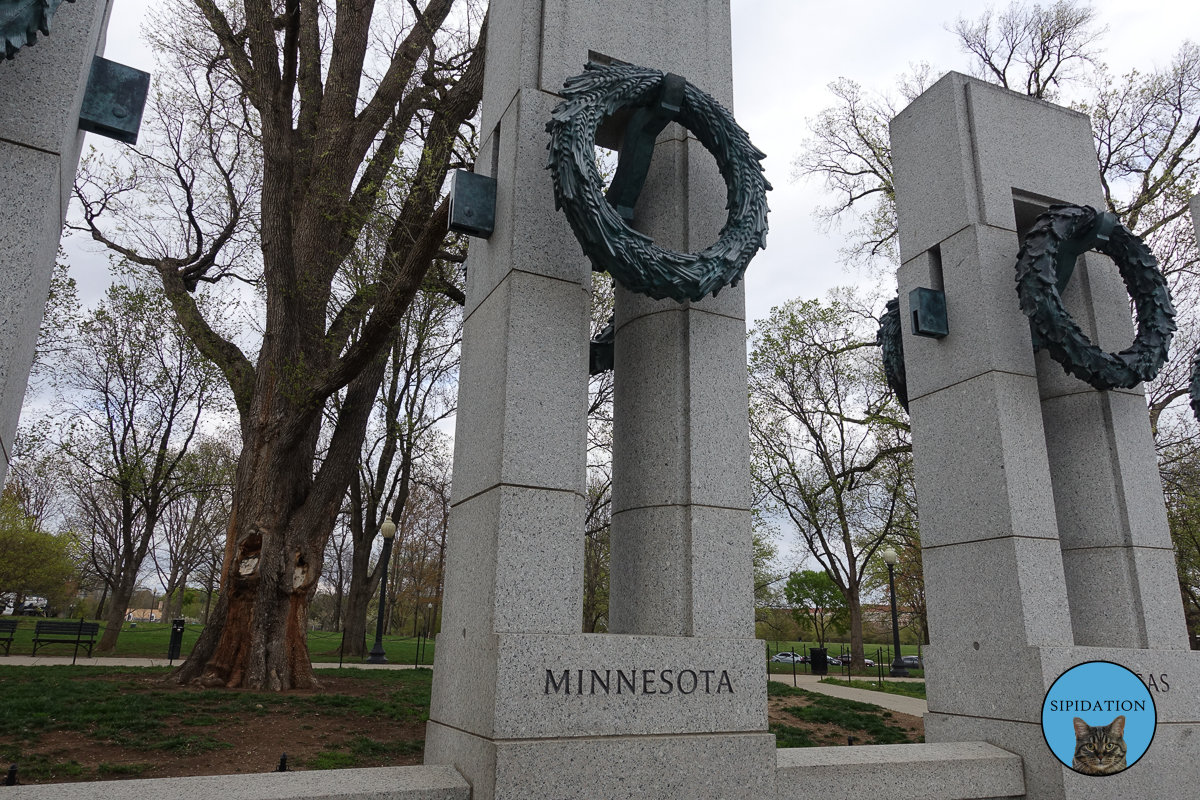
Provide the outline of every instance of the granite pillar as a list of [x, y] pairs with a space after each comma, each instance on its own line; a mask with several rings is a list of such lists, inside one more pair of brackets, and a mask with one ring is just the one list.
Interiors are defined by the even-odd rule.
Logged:
[[[728, 0], [672, 0], [650, 4], [621, 0], [492, 0], [478, 170], [497, 178], [496, 225], [491, 238], [471, 241], [442, 629], [438, 642], [425, 763], [454, 765], [472, 785], [473, 798], [750, 798], [770, 795], [775, 785], [774, 737], [767, 733], [764, 652], [753, 633], [743, 301], [739, 290], [699, 304], [656, 303], [622, 294], [618, 298], [616, 354], [617, 402], [611, 634], [581, 634], [590, 267], [564, 216], [555, 211], [544, 130], [564, 81], [591, 60], [611, 59], [677, 72], [729, 105], [732, 99]], [[669, 245], [699, 249], [715, 239], [724, 218], [725, 189], [711, 156], [677, 125], [662, 135], [634, 222]]]
[[[1151, 747], [1146, 764], [1170, 762], [1175, 744], [1200, 732], [1200, 718], [1183, 694], [1200, 686], [1200, 662], [1188, 648], [1143, 388], [1099, 391], [1067, 375], [1046, 353], [1033, 354], [1028, 322], [1018, 306], [1014, 267], [1023, 232], [1052, 202], [1103, 205], [1088, 117], [951, 72], [907, 107], [891, 123], [902, 266], [898, 274], [902, 313], [907, 321], [907, 294], [918, 286], [945, 290], [950, 334], [941, 340], [916, 337], [905, 322], [904, 341], [931, 643], [926, 652], [929, 705], [928, 742], [986, 740], [1023, 756], [1029, 798], [1099, 797], [1097, 788], [1130, 796], [1162, 796], [1158, 770], [1139, 764], [1122, 775], [1088, 783], [1053, 759], [1037, 728], [1044, 694], [1057, 677], [1073, 664], [1102, 657], [1148, 675], [1170, 672], [1187, 690], [1158, 700], [1160, 727], [1171, 726], [1172, 736]], [[1091, 340], [1112, 352], [1127, 347], [1133, 336], [1124, 286], [1111, 260], [1091, 252], [1080, 259], [1063, 299]]]
[[77, 0], [59, 7], [52, 21], [52, 34], [20, 49], [12, 60], [0, 60], [0, 200], [5, 210], [0, 225], [0, 486], [5, 478], [30, 370], [84, 134], [78, 128], [78, 120], [93, 56], [103, 52], [109, 0]]

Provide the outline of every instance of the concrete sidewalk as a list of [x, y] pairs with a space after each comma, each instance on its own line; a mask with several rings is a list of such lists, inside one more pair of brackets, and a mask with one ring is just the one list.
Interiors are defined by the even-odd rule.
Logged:
[[[75, 660], [76, 666], [124, 667], [165, 667], [172, 666], [166, 658], [101, 657], [87, 658], [81, 657]], [[8, 665], [15, 666], [34, 666], [71, 665], [72, 661], [71, 657], [53, 656], [11, 656], [0, 658], [0, 667]], [[414, 669], [413, 664], [393, 664], [377, 665], [358, 662], [348, 662], [341, 664], [342, 668], [374, 670]], [[312, 664], [313, 669], [337, 669], [339, 665], [335, 662], [318, 662]], [[181, 663], [184, 659], [175, 659]], [[430, 665], [420, 665], [428, 668]]]
[[928, 710], [926, 700], [876, 691], [858, 689], [832, 684], [820, 683], [820, 676], [799, 674], [793, 683], [793, 676], [784, 674], [773, 674], [769, 679], [810, 691], [834, 697], [868, 703], [902, 713], [922, 718]]

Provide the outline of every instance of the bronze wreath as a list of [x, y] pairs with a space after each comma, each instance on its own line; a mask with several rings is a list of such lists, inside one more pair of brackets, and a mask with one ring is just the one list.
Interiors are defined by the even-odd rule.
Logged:
[[595, 134], [603, 119], [624, 107], [650, 105], [658, 96], [665, 74], [656, 70], [621, 64], [605, 66], [589, 62], [584, 73], [566, 80], [562, 103], [556, 107], [546, 128], [550, 135], [548, 168], [552, 172], [557, 207], [563, 211], [595, 271], [607, 271], [627, 289], [656, 299], [699, 300], [710, 292], [714, 295], [726, 285], [737, 285], [753, 255], [765, 246], [767, 206], [765, 192], [770, 189], [759, 162], [765, 155], [755, 148], [729, 112], [708, 95], [688, 83], [676, 120], [691, 132], [715, 158], [726, 184], [728, 217], [717, 242], [698, 254], [679, 253], [658, 247], [651, 238], [630, 228], [606, 200], [594, 157]]
[[906, 376], [899, 304], [899, 297], [887, 301], [885, 313], [880, 317], [876, 343], [880, 348], [885, 377], [888, 385], [906, 412], [908, 411], [908, 402]]
[[[1027, 234], [1016, 263], [1017, 290], [1022, 312], [1030, 318], [1036, 346], [1046, 349], [1069, 373], [1100, 390], [1131, 388], [1140, 382], [1153, 380], [1167, 359], [1172, 335], [1175, 330], [1174, 311], [1167, 283], [1148, 247], [1112, 216], [1099, 213], [1089, 206], [1053, 205], [1040, 216]], [[1136, 307], [1137, 334], [1131, 347], [1116, 354], [1108, 353], [1090, 342], [1062, 304], [1058, 263], [1069, 269], [1079, 253], [1092, 247], [1113, 259]], [[1111, 225], [1111, 233], [1105, 236], [1103, 229]]]

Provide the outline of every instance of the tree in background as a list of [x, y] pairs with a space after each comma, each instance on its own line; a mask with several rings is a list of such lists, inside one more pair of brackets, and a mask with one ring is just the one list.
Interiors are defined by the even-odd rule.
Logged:
[[818, 561], [845, 599], [854, 665], [863, 666], [862, 597], [868, 566], [884, 542], [895, 534], [905, 488], [894, 479], [895, 464], [911, 457], [907, 423], [901, 421], [898, 405], [885, 384], [875, 345], [876, 321], [852, 293], [832, 294], [830, 301], [791, 301], [773, 310], [767, 319], [758, 321], [751, 332], [750, 379], [750, 423], [753, 475], [764, 512], [788, 519], [809, 554]]
[[78, 504], [82, 532], [91, 537], [91, 560], [110, 588], [106, 630], [98, 646], [100, 653], [113, 650], [159, 524], [172, 505], [187, 494], [184, 464], [207, 415], [219, 413], [222, 401], [221, 386], [215, 370], [171, 319], [163, 294], [114, 284], [99, 305], [80, 323], [77, 344], [61, 360], [55, 381], [65, 413], [56, 441], [71, 474], [68, 480]]
[[456, 388], [462, 331], [461, 306], [443, 295], [429, 292], [417, 295], [397, 328], [387, 358], [386, 372], [364, 443], [360, 464], [349, 485], [347, 525], [351, 551], [344, 623], [346, 656], [364, 656], [368, 605], [378, 586], [383, 564], [370, 565], [373, 547], [385, 516], [400, 520], [411, 495], [414, 477], [422, 468], [422, 462], [432, 451], [437, 458], [444, 446], [438, 424], [452, 415], [456, 408]]
[[[589, 390], [586, 489], [584, 532], [584, 593], [582, 631], [588, 633], [606, 632], [608, 628], [610, 573], [610, 539], [612, 475], [614, 371], [608, 370], [589, 377]], [[598, 338], [612, 319], [615, 297], [613, 279], [606, 273], [594, 273], [592, 282], [591, 337]], [[601, 175], [611, 179], [613, 166], [600, 158]]]
[[0, 495], [0, 560], [0, 597], [11, 598], [13, 608], [17, 607], [30, 596], [45, 597], [51, 606], [60, 606], [68, 600], [77, 584], [77, 565], [74, 555], [74, 549], [70, 534], [53, 535], [42, 529], [35, 518], [24, 511], [16, 490], [11, 483]]
[[[220, 3], [165, 5], [151, 35], [160, 60], [159, 89], [142, 130], [145, 144], [110, 171], [97, 162], [82, 167], [75, 188], [87, 233], [129, 262], [157, 276], [187, 336], [224, 374], [238, 411], [243, 444], [234, 491], [221, 593], [208, 625], [174, 680], [216, 686], [286, 689], [316, 686], [305, 642], [309, 603], [318, 588], [324, 551], [356, 469], [396, 326], [427, 279], [446, 238], [448, 205], [441, 191], [451, 167], [471, 167], [475, 118], [481, 97], [487, 22], [469, 0], [365, 4], [348, 0]], [[253, 285], [258, 341], [227, 333], [197, 297], [239, 280]], [[386, 218], [386, 242], [371, 279], [346, 294], [345, 273], [366, 224]]]
[[820, 647], [824, 648], [828, 632], [844, 631], [848, 620], [848, 610], [844, 594], [825, 571], [806, 570], [790, 573], [784, 588], [784, 593], [791, 608], [793, 617], [803, 626], [810, 626]]

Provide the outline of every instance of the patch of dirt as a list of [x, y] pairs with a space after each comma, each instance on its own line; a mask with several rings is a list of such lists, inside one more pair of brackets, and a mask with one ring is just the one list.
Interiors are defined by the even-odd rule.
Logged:
[[[0, 735], [0, 744], [20, 748], [19, 761], [28, 766], [19, 779], [24, 784], [273, 772], [286, 752], [289, 770], [325, 767], [368, 767], [422, 764], [425, 721], [411, 719], [395, 720], [382, 715], [365, 716], [348, 709], [294, 708], [285, 700], [280, 704], [266, 703], [234, 715], [198, 714], [167, 717], [161, 730], [161, 739], [192, 737], [201, 744], [170, 749], [145, 749], [103, 740], [84, 731], [54, 730], [43, 732], [34, 743]], [[383, 687], [366, 679], [322, 677], [323, 689], [290, 691], [286, 697], [333, 695], [356, 697], [380, 696], [399, 687]], [[199, 692], [203, 690], [166, 684], [156, 677], [136, 678], [151, 693]], [[231, 694], [252, 692], [234, 689], [218, 691]], [[140, 692], [131, 694], [128, 701], [137, 703]]]
[[[854, 736], [855, 744], [864, 744], [864, 734], [860, 731], [847, 730], [835, 725], [816, 723], [798, 719], [782, 709], [789, 707], [808, 707], [812, 702], [798, 696], [768, 697], [768, 721], [770, 725], [779, 724], [802, 730], [822, 746], [848, 746], [848, 737]], [[904, 729], [911, 742], [924, 742], [924, 729], [923, 718], [910, 715], [895, 711], [889, 711], [888, 722]]]

